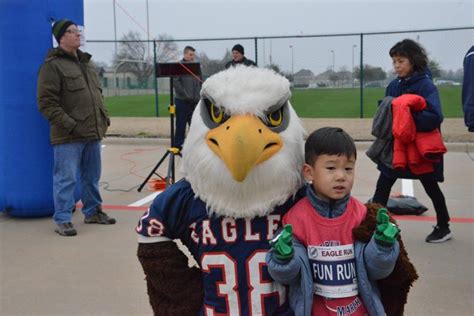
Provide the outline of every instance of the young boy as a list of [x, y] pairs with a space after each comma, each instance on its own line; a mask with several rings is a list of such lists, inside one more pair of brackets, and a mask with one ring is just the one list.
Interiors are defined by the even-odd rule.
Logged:
[[[357, 154], [355, 145], [351, 137], [340, 128], [327, 127], [316, 130], [308, 138], [305, 145], [305, 163], [303, 169], [304, 178], [308, 181], [306, 196], [293, 206], [283, 218], [284, 230], [271, 241], [272, 249], [267, 255], [267, 262], [270, 275], [276, 280], [284, 284], [290, 285], [289, 301], [296, 315], [391, 315], [384, 308], [384, 302], [378, 287], [377, 281], [388, 277], [393, 271], [400, 253], [400, 245], [397, 239], [399, 231], [396, 225], [390, 222], [386, 209], [380, 209], [375, 216], [376, 209], [372, 207], [368, 209], [365, 205], [350, 195], [354, 180], [355, 163]], [[394, 306], [402, 310], [408, 292], [408, 287], [398, 293], [404, 292], [401, 298]], [[412, 278], [410, 285], [416, 278], [416, 272], [406, 257], [410, 271], [406, 274]], [[394, 283], [403, 282], [405, 276]], [[367, 238], [360, 237], [365, 234]]]

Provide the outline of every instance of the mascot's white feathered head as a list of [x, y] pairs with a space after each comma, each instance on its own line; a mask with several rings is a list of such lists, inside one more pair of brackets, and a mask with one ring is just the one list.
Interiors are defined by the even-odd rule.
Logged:
[[271, 70], [253, 67], [239, 66], [215, 74], [204, 82], [201, 92], [201, 99], [194, 112], [190, 129], [183, 147], [183, 159], [182, 170], [196, 195], [205, 202], [210, 213], [238, 218], [262, 216], [267, 214], [294, 194], [303, 183], [301, 172], [304, 161], [303, 151], [305, 131], [289, 101], [291, 95], [289, 81]]

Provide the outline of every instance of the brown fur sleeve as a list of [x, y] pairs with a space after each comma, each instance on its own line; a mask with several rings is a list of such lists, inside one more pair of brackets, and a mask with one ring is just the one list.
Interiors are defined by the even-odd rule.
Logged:
[[154, 315], [166, 316], [170, 315], [197, 315], [203, 304], [203, 289], [201, 271], [195, 267], [188, 267], [188, 258], [180, 251], [175, 242], [171, 241], [151, 243], [139, 243], [137, 255], [146, 277], [149, 299]]
[[[399, 234], [398, 239], [400, 247], [400, 253], [393, 271], [387, 278], [378, 281], [378, 287], [380, 291], [383, 305], [387, 316], [394, 316], [403, 315], [404, 307], [407, 302], [407, 298], [410, 288], [419, 277], [414, 266], [410, 261], [402, 240]], [[382, 205], [370, 203], [365, 206], [367, 206], [367, 215], [365, 220], [358, 227], [354, 228], [353, 233], [355, 239], [368, 244], [375, 230], [376, 224], [376, 215], [378, 210]], [[396, 221], [390, 216], [390, 221], [396, 224]]]

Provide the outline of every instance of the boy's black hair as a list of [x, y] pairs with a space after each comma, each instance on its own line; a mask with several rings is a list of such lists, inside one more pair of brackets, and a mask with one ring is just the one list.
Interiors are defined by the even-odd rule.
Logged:
[[195, 48], [194, 48], [191, 46], [186, 46], [183, 51], [185, 54], [187, 51], [191, 51], [195, 52]]
[[357, 158], [357, 153], [355, 144], [351, 136], [342, 129], [337, 127], [323, 127], [312, 132], [307, 139], [305, 143], [305, 163], [313, 165], [319, 155], [344, 155], [348, 158]]
[[414, 71], [418, 71], [419, 72], [423, 71], [427, 68], [428, 62], [428, 58], [425, 49], [421, 45], [414, 41], [410, 39], [405, 39], [395, 44], [390, 50], [388, 54], [392, 57], [399, 56], [408, 58], [413, 66]]

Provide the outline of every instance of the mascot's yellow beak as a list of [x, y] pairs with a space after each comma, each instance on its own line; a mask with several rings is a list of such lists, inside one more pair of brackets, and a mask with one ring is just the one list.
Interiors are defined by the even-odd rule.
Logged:
[[254, 167], [270, 158], [282, 148], [283, 142], [280, 136], [276, 133], [270, 130], [258, 117], [251, 115], [241, 115], [232, 117], [218, 127], [209, 131], [206, 137], [207, 144], [216, 155], [220, 157], [227, 167], [236, 181], [240, 182], [244, 181], [247, 175]]

